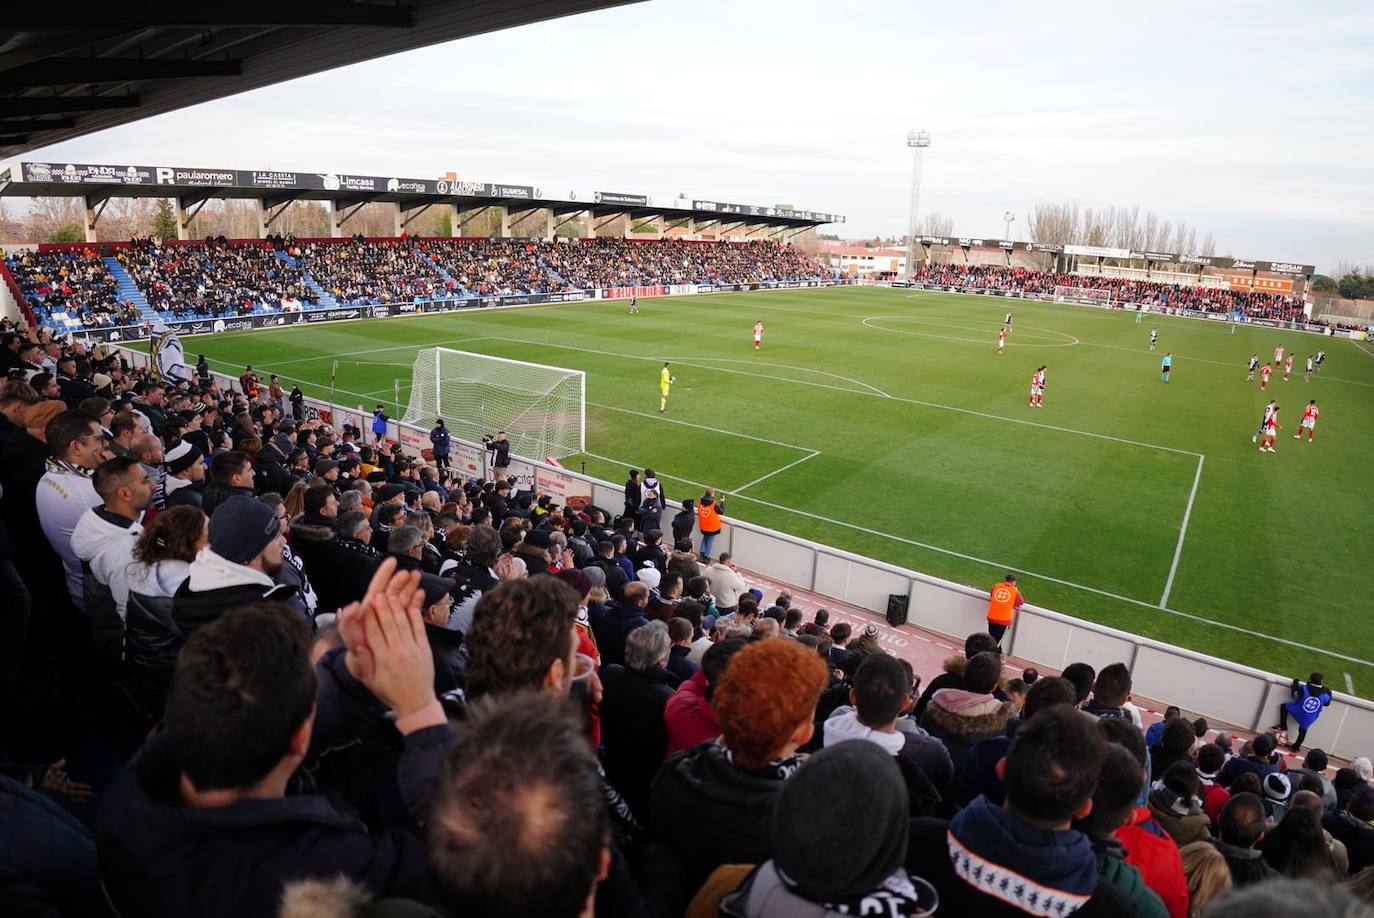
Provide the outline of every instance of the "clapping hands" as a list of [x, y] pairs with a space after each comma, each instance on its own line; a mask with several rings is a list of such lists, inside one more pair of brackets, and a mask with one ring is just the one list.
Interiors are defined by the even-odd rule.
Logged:
[[395, 559], [389, 557], [379, 565], [362, 600], [341, 609], [338, 618], [340, 635], [347, 650], [346, 664], [350, 673], [361, 682], [401, 720], [438, 703], [433, 689], [434, 673], [433, 661], [422, 618], [424, 596], [418, 571], [397, 571]]

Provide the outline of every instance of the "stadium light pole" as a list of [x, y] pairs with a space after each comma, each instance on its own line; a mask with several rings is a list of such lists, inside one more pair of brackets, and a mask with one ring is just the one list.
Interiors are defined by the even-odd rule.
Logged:
[[915, 246], [921, 178], [924, 152], [931, 144], [930, 134], [924, 129], [917, 131], [909, 131], [906, 138], [906, 144], [913, 152], [913, 159], [909, 207], [908, 232], [906, 258], [906, 279], [909, 284], [914, 274]]
[[1014, 212], [1009, 210], [1004, 212], [1003, 220], [1006, 224], [1006, 233], [1003, 238], [1007, 240], [1011, 240], [1011, 226], [1016, 218]]

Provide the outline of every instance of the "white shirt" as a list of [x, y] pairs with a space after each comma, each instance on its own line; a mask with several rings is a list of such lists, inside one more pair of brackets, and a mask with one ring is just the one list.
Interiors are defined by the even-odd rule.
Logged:
[[56, 470], [50, 468], [39, 481], [36, 491], [36, 505], [42, 528], [54, 550], [62, 560], [70, 596], [77, 609], [84, 610], [84, 599], [82, 566], [71, 545], [71, 537], [77, 523], [85, 512], [104, 503], [95, 491], [92, 479], [66, 467]]

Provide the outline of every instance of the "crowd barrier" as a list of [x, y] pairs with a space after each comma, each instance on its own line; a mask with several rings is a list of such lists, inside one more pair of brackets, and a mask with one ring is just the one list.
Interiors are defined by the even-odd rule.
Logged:
[[[1251, 731], [1263, 731], [1275, 722], [1279, 705], [1289, 699], [1290, 676], [1277, 675], [1084, 620], [1028, 603], [1022, 606], [1003, 645], [1009, 654], [1056, 672], [1075, 660], [1086, 662], [1098, 669], [1117, 661], [1131, 666], [1136, 695], [1180, 706], [1188, 712]], [[971, 632], [985, 629], [988, 595], [985, 591], [865, 557], [748, 522], [727, 518], [712, 550], [732, 552], [742, 567], [765, 577], [882, 615], [892, 594], [909, 597], [909, 622], [959, 643]], [[532, 459], [514, 457], [509, 474], [522, 489], [532, 488], [552, 494], [559, 503], [576, 507], [590, 503], [613, 512], [623, 506], [623, 486]], [[1307, 744], [1346, 759], [1374, 753], [1374, 702], [1336, 692], [1332, 703], [1308, 734]], [[306, 419], [317, 418], [336, 427], [347, 423], [369, 432], [372, 417], [366, 405], [348, 406], [306, 396]], [[480, 444], [454, 437], [450, 459], [454, 471], [474, 479], [486, 473], [486, 451]], [[387, 433], [412, 457], [429, 447], [428, 429], [390, 420]], [[133, 365], [148, 366], [148, 354], [115, 345]], [[214, 372], [221, 387], [236, 388], [238, 379]]]

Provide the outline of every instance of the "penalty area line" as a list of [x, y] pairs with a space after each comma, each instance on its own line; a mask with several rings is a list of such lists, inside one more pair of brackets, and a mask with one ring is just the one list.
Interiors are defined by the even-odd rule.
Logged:
[[738, 495], [743, 491], [768, 479], [813, 458], [821, 454], [816, 451], [812, 451], [811, 453], [757, 478], [750, 482], [731, 490], [730, 493], [734, 495]]
[[[837, 526], [980, 564], [999, 570], [1015, 572], [1047, 582], [1079, 590], [1228, 631], [1373, 668], [1374, 662], [1327, 649], [1170, 608], [1162, 608], [1154, 603], [1042, 574], [1013, 565], [1001, 563], [889, 533], [745, 495], [738, 495], [737, 499]], [[587, 456], [619, 465], [634, 464], [622, 459], [587, 452]], [[660, 472], [660, 476], [697, 487], [712, 487], [703, 483]], [[730, 491], [724, 496], [733, 496]]]

